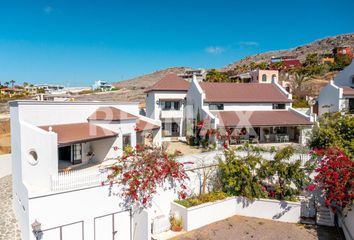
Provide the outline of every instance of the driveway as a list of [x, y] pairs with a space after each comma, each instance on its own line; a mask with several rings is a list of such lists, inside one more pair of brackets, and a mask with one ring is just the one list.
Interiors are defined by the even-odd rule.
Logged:
[[326, 227], [318, 227], [309, 225], [305, 225], [286, 223], [263, 219], [238, 216], [233, 216], [233, 217], [211, 224], [177, 237], [173, 238], [173, 240], [244, 240], [252, 239], [256, 240], [260, 239], [265, 240], [341, 240], [336, 228]]

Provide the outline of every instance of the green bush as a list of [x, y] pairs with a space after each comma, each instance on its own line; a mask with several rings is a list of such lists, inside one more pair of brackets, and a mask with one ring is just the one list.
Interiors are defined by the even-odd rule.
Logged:
[[307, 103], [306, 99], [294, 99], [293, 102], [292, 107], [297, 108], [308, 108], [309, 106], [308, 101]]
[[218, 200], [222, 200], [228, 197], [229, 195], [223, 192], [211, 192], [209, 193], [200, 195], [185, 199], [186, 200], [175, 200], [175, 202], [187, 208], [203, 204], [204, 203], [210, 202], [214, 202]]
[[322, 116], [319, 122], [319, 126], [315, 126], [312, 133], [309, 144], [311, 148], [318, 148], [320, 149], [332, 147], [336, 147], [343, 151], [347, 155], [352, 159], [354, 155], [354, 118], [349, 115], [343, 115], [340, 113], [330, 113], [322, 115]]

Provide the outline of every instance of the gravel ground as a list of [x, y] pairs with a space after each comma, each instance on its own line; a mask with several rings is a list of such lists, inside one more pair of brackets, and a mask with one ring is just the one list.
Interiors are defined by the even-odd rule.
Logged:
[[172, 240], [239, 240], [252, 239], [256, 240], [260, 239], [265, 240], [341, 240], [340, 236], [335, 228], [327, 227], [320, 227], [305, 225], [286, 223], [256, 218], [237, 216], [235, 216], [230, 218], [211, 224], [177, 237]]
[[12, 209], [12, 180], [11, 176], [6, 176], [2, 178], [0, 178], [0, 239], [3, 240], [19, 240], [20, 238], [20, 232], [14, 213]]

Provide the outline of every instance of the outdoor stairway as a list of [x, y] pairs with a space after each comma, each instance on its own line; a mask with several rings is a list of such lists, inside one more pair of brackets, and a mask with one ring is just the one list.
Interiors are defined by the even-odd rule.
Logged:
[[317, 225], [326, 226], [334, 226], [334, 224], [331, 217], [330, 209], [325, 206], [319, 206], [317, 213], [316, 218]]

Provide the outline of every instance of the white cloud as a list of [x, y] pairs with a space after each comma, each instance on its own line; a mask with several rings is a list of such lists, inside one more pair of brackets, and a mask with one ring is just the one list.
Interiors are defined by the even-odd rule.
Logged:
[[49, 14], [53, 12], [54, 10], [54, 8], [50, 6], [47, 6], [43, 8], [44, 13]]
[[238, 43], [240, 44], [238, 45], [242, 46], [255, 47], [259, 45], [259, 43], [254, 41], [243, 41]]
[[220, 54], [224, 52], [225, 50], [225, 48], [218, 46], [211, 46], [209, 47], [208, 47], [204, 50], [208, 53], [213, 54]]

